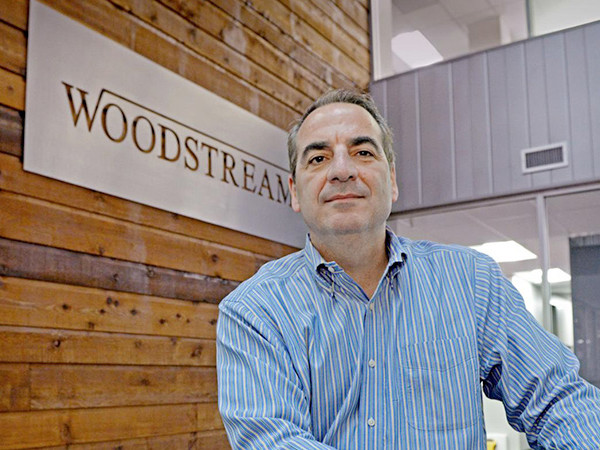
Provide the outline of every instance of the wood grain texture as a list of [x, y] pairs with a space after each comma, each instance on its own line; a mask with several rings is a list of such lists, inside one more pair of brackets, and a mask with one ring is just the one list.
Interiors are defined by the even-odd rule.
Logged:
[[[0, 154], [0, 189], [64, 205], [155, 228], [224, 245], [275, 258], [283, 256], [297, 250], [296, 248], [183, 216], [105, 194], [24, 171], [21, 162], [15, 158]], [[14, 152], [16, 144], [20, 146], [21, 134], [17, 128], [19, 124], [19, 114], [5, 107], [6, 112], [6, 121], [13, 124], [6, 138], [6, 149]], [[0, 124], [3, 119], [3, 109], [0, 107]]]
[[[150, 26], [155, 27], [189, 48], [194, 52], [213, 62], [237, 77], [245, 79], [252, 85], [280, 101], [293, 107], [296, 111], [300, 111], [311, 103], [311, 99], [294, 85], [287, 83], [272, 71], [267, 71], [251, 58], [247, 57], [247, 37], [240, 31], [241, 27], [229, 28], [225, 26], [216, 37], [203, 30], [158, 2], [154, 2], [134, 0], [110, 0]], [[313, 95], [318, 95], [317, 90], [307, 85]], [[208, 13], [213, 11], [207, 8]], [[206, 19], [211, 20], [211, 16]]]
[[127, 334], [72, 331], [50, 329], [0, 326], [0, 361], [5, 362], [53, 363], [70, 364], [118, 364], [177, 366], [216, 366], [216, 353], [215, 342], [211, 340], [171, 337], [164, 337]]
[[26, 30], [28, 13], [28, 0], [0, 0], [0, 20], [4, 21], [22, 30]]
[[0, 226], [0, 237], [45, 245], [179, 270], [239, 281], [249, 278], [266, 259], [258, 255], [193, 238], [178, 235], [94, 214], [7, 192], [0, 192], [0, 207], [4, 216]]
[[196, 274], [123, 261], [60, 249], [4, 239], [0, 238], [0, 275], [32, 279], [133, 293], [211, 303], [217, 303], [237, 286], [237, 282]]
[[363, 31], [357, 32], [358, 27], [352, 22], [348, 20], [331, 2], [318, 2], [310, 0], [280, 0], [280, 2], [286, 6], [294, 14], [314, 30], [323, 36], [327, 41], [340, 50], [358, 64], [363, 67], [369, 63], [368, 36], [363, 33]]
[[23, 77], [19, 75], [2, 68], [0, 68], [0, 105], [4, 105], [16, 110], [23, 111], [25, 107], [25, 83]]
[[[32, 364], [30, 372], [31, 388], [31, 410], [148, 405], [217, 402], [216, 368], [188, 367], [123, 366], [72, 365], [50, 364]], [[0, 364], [0, 374], [3, 368]]]
[[241, 36], [230, 37], [235, 31], [230, 34], [222, 33], [221, 39], [217, 39], [197, 27], [159, 3], [155, 2], [132, 0], [118, 0], [120, 4], [124, 4], [131, 13], [151, 26], [155, 27], [183, 44], [195, 53], [204, 57], [218, 65], [236, 77], [244, 79], [257, 88], [283, 103], [300, 112], [312, 100], [294, 86], [288, 84], [272, 73], [265, 70], [252, 60], [233, 50], [225, 43], [229, 39], [238, 39], [237, 46], [242, 49], [245, 44]]
[[[86, 444], [75, 444], [69, 445], [69, 450], [161, 450], [168, 449], [207, 450], [225, 450], [230, 448], [225, 431], [209, 431], [207, 432], [197, 432], [165, 436], [150, 437], [137, 439], [132, 439]], [[60, 447], [55, 449], [44, 449], [47, 450], [66, 450], [66, 447]]]
[[[297, 41], [270, 20], [268, 16], [263, 15], [251, 7], [251, 3], [234, 0], [219, 0], [218, 6], [229, 15], [288, 56], [295, 63], [293, 67], [301, 67], [310, 71], [326, 83], [328, 87], [345, 87], [350, 88], [358, 86], [356, 82], [350, 74], [344, 74], [335, 66], [322, 59], [303, 45], [299, 45]], [[184, 16], [195, 15], [201, 0], [159, 0], [181, 12]]]
[[[23, 131], [23, 120], [18, 111], [0, 105], [0, 152], [6, 153], [11, 155], [18, 156], [22, 155]], [[2, 163], [0, 163], [0, 171], [2, 170]], [[0, 173], [0, 178], [2, 174]]]
[[20, 75], [24, 75], [25, 71], [26, 49], [26, 43], [25, 36], [23, 31], [10, 25], [0, 22], [0, 67]]
[[[358, 0], [333, 0], [333, 3], [341, 10], [351, 19], [357, 24], [359, 25], [361, 29], [367, 32], [369, 31], [369, 21], [368, 4], [366, 5], [361, 4]], [[327, 2], [331, 0], [318, 0], [321, 2]]]
[[0, 325], [35, 327], [44, 327], [51, 323], [54, 328], [74, 330], [88, 330], [142, 334], [154, 336], [173, 336], [212, 339], [216, 339], [217, 306], [210, 304], [132, 294], [14, 278], [0, 277]]
[[[337, 47], [308, 23], [301, 19], [284, 4], [267, 0], [253, 0], [250, 5], [260, 14], [268, 18], [288, 35], [292, 36], [297, 43], [312, 51], [322, 59], [337, 67], [344, 73], [352, 74], [352, 79], [356, 80], [359, 86], [366, 88], [370, 79], [368, 60], [361, 57], [357, 61]], [[335, 35], [335, 44], [342, 40], [341, 35]], [[297, 0], [285, 0], [292, 7], [290, 2]], [[300, 5], [295, 8], [300, 11]], [[315, 19], [321, 17], [315, 15]]]
[[[222, 423], [218, 415], [216, 403], [204, 403], [202, 404], [164, 405], [84, 409], [53, 411], [40, 411], [5, 413], [0, 414], [0, 449], [16, 449], [106, 441], [164, 435], [169, 433], [178, 434], [222, 429]], [[201, 423], [197, 420], [201, 417], [205, 421]]]
[[[323, 92], [328, 89], [328, 85], [308, 68], [296, 62], [287, 54], [281, 50], [277, 42], [271, 42], [263, 29], [256, 30], [249, 26], [240, 16], [241, 11], [245, 8], [242, 3], [234, 0], [228, 0], [220, 1], [216, 4], [206, 1], [192, 0], [157, 0], [162, 4], [170, 8], [195, 26], [221, 41], [234, 51], [269, 71], [311, 98], [315, 98]], [[110, 0], [120, 2], [124, 0]], [[133, 0], [126, 0], [126, 4]], [[278, 39], [283, 38], [278, 34]]]
[[20, 449], [36, 447], [45, 447], [58, 445], [65, 441], [62, 436], [63, 427], [67, 420], [65, 413], [53, 411], [51, 412], [22, 412], [0, 413], [0, 449]]
[[29, 409], [30, 401], [30, 387], [29, 366], [26, 364], [0, 364], [0, 412], [24, 410]]

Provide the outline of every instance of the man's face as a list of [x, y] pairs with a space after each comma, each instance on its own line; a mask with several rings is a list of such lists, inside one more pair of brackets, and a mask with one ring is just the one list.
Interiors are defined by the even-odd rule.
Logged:
[[376, 230], [385, 226], [385, 222], [391, 210], [391, 204], [398, 196], [394, 167], [390, 168], [382, 148], [381, 131], [377, 123], [365, 109], [357, 105], [345, 103], [332, 103], [316, 109], [304, 121], [297, 134], [297, 144], [298, 160], [296, 168], [296, 180], [289, 179], [293, 211], [301, 212], [311, 234], [320, 236], [361, 233]]

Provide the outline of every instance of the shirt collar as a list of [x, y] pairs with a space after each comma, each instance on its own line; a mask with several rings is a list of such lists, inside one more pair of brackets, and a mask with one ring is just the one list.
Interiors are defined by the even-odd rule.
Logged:
[[[392, 276], [396, 274], [408, 255], [404, 245], [401, 241], [389, 227], [386, 227], [386, 249], [389, 259], [387, 269]], [[325, 270], [332, 272], [343, 270], [333, 261], [328, 263], [313, 245], [310, 239], [310, 234], [307, 234], [305, 243], [304, 252], [309, 266], [313, 272], [320, 274]]]

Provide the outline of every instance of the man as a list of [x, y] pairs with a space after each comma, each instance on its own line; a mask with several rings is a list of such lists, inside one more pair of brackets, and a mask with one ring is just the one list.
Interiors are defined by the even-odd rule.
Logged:
[[237, 449], [486, 449], [486, 440], [482, 409], [481, 386], [488, 397], [503, 401], [511, 425], [526, 434], [532, 448], [600, 449], [600, 392], [578, 376], [578, 359], [553, 336], [545, 332], [525, 309], [522, 299], [490, 258], [467, 248], [397, 238], [385, 225], [397, 193], [391, 132], [369, 96], [343, 90], [330, 92], [315, 102], [290, 131], [288, 145], [291, 172], [290, 183], [293, 210], [301, 213], [310, 231], [304, 250], [270, 263], [221, 302], [218, 329], [219, 406], [232, 446]]

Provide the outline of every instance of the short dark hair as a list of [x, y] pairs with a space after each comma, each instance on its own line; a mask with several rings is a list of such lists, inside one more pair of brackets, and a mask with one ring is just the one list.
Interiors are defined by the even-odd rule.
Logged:
[[345, 103], [354, 104], [363, 108], [371, 115], [380, 127], [383, 151], [391, 168], [394, 164], [395, 156], [393, 149], [393, 135], [389, 126], [377, 108], [373, 99], [369, 94], [347, 89], [336, 89], [326, 93], [313, 102], [299, 119], [294, 124], [289, 131], [287, 140], [289, 164], [292, 177], [295, 180], [295, 171], [298, 157], [297, 148], [297, 135], [300, 128], [309, 114], [323, 106], [334, 103]]

